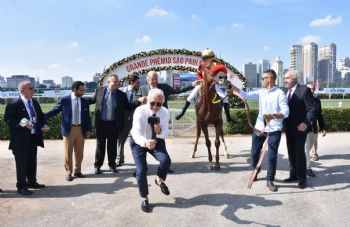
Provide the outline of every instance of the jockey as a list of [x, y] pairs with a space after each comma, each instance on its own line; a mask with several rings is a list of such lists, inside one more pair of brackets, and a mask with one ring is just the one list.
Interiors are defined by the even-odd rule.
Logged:
[[[196, 73], [197, 77], [199, 80], [203, 79], [203, 71], [204, 61], [210, 58], [215, 57], [215, 55], [213, 51], [207, 48], [206, 50], [202, 52], [200, 64]], [[227, 119], [228, 122], [238, 122], [238, 121], [231, 118], [229, 108], [228, 101], [228, 97], [224, 98], [227, 95], [220, 89], [220, 87], [216, 84], [215, 83], [215, 88], [217, 93], [221, 99], [223, 98], [223, 104]], [[192, 91], [185, 103], [181, 113], [175, 117], [178, 121], [185, 113], [190, 104], [198, 93], [199, 91], [200, 85], [197, 85]], [[215, 71], [216, 72], [211, 72], [213, 73], [217, 72]], [[227, 69], [226, 72], [227, 74]]]

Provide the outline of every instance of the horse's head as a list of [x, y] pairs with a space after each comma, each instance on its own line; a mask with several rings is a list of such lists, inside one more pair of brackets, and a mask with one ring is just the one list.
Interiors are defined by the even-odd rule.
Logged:
[[215, 58], [209, 58], [211, 59], [207, 59], [204, 64], [205, 72], [212, 80], [216, 80], [214, 81], [221, 86], [225, 85], [227, 80], [227, 70], [225, 66], [223, 66], [221, 62]]

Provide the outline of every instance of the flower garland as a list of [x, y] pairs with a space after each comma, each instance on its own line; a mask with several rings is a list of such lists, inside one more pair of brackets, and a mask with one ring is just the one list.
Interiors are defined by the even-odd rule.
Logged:
[[[159, 50], [145, 51], [141, 52], [137, 54], [132, 55], [114, 63], [102, 73], [97, 83], [98, 87], [102, 86], [104, 78], [112, 71], [118, 67], [131, 61], [144, 57], [156, 55], [175, 54], [188, 55], [197, 56], [201, 56], [201, 52], [195, 51], [191, 51], [184, 49], [157, 49]], [[136, 75], [146, 74], [150, 71], [178, 70], [196, 72], [197, 70], [196, 68], [181, 66], [166, 66], [162, 67], [151, 67], [147, 69], [143, 69], [129, 74], [120, 80], [120, 83], [123, 83], [129, 80], [131, 76]], [[221, 59], [217, 59], [223, 62], [224, 66], [231, 70], [235, 74], [242, 80], [242, 88], [245, 92], [247, 88], [247, 82], [245, 78], [238, 70], [228, 63]], [[231, 93], [228, 95], [229, 103], [231, 107], [239, 107], [243, 105], [243, 101], [238, 98]]]

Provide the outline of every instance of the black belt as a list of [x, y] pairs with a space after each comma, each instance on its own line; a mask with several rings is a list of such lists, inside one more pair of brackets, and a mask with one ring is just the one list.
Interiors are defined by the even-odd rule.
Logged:
[[81, 124], [76, 125], [74, 124], [71, 125], [76, 127], [81, 126]]

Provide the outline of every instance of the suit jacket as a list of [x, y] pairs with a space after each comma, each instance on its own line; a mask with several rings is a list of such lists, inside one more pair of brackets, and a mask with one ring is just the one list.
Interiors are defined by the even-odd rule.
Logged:
[[[290, 110], [288, 118], [284, 119], [284, 124], [286, 135], [296, 136], [296, 135], [304, 134], [306, 135], [309, 131], [308, 127], [304, 132], [298, 130], [297, 126], [299, 126], [302, 122], [309, 126], [315, 115], [315, 108], [311, 91], [307, 86], [303, 85], [298, 85], [295, 90], [291, 98], [289, 105], [289, 110]], [[284, 88], [283, 90], [288, 98], [289, 88]]]
[[[165, 100], [163, 104], [164, 107], [168, 108], [168, 106], [167, 101], [169, 96], [173, 94], [179, 94], [190, 90], [194, 88], [193, 87], [192, 84], [191, 84], [177, 88], [169, 86], [168, 84], [158, 84], [157, 87], [158, 88], [164, 92], [164, 100]], [[134, 105], [140, 105], [139, 101], [138, 103], [138, 98], [145, 96], [149, 96], [148, 95], [150, 89], [150, 85], [148, 84], [141, 86], [139, 90], [136, 94], [132, 102]]]
[[[7, 105], [6, 107], [4, 119], [9, 126], [10, 132], [10, 139], [9, 150], [12, 150], [14, 155], [19, 156], [27, 156], [29, 149], [30, 142], [31, 136], [31, 130], [28, 129], [19, 125], [20, 122], [23, 118], [30, 119], [30, 117], [23, 102], [21, 98], [18, 98]], [[38, 127], [38, 135], [37, 146], [45, 147], [44, 146], [43, 138], [41, 128], [45, 125], [47, 125], [47, 121], [44, 113], [43, 113], [39, 104], [35, 99], [32, 99], [32, 104], [35, 111]]]
[[[120, 133], [124, 130], [124, 110], [132, 111], [136, 106], [133, 105], [128, 102], [126, 94], [118, 89], [117, 88], [116, 95], [116, 103], [114, 108], [115, 116], [115, 123], [117, 128]], [[102, 106], [107, 88], [108, 87], [101, 87], [96, 89], [94, 96], [92, 98], [88, 98], [89, 102], [89, 104], [96, 104], [95, 110], [92, 123], [95, 128], [99, 127], [102, 115]]]
[[[133, 121], [133, 116], [135, 109], [134, 107], [134, 109], [130, 111], [126, 110], [125, 109], [124, 113], [126, 116], [127, 117], [132, 121]], [[119, 90], [125, 93], [125, 95], [128, 87], [122, 87], [120, 88], [119, 89]], [[139, 91], [137, 90], [136, 90], [135, 95], [136, 97], [136, 93]], [[130, 104], [132, 101], [131, 99]], [[133, 106], [137, 107], [134, 105], [133, 105]]]
[[312, 127], [312, 130], [315, 134], [318, 133], [317, 122], [318, 121], [319, 126], [322, 131], [325, 130], [325, 124], [322, 112], [321, 102], [319, 98], [313, 97], [313, 99], [315, 107], [315, 116], [312, 122], [312, 125], [309, 126], [309, 132], [311, 127]]
[[[72, 108], [72, 101], [71, 94], [67, 96], [61, 97], [61, 98], [57, 105], [51, 110], [45, 114], [47, 119], [54, 117], [56, 115], [62, 111], [61, 132], [64, 137], [68, 137], [70, 134], [72, 126], [72, 115], [73, 117]], [[83, 136], [85, 137], [85, 133], [91, 131], [90, 113], [89, 106], [89, 102], [86, 98], [81, 98], [81, 111], [80, 115], [81, 119], [81, 124]]]

